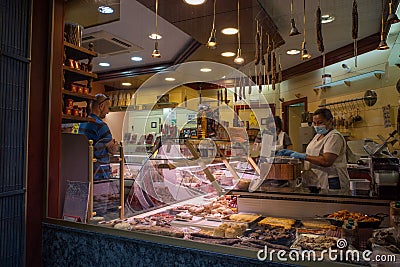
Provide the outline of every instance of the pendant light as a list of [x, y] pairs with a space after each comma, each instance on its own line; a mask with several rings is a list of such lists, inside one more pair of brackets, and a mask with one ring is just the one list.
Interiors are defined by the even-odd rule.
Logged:
[[294, 36], [300, 34], [300, 33], [296, 27], [295, 22], [293, 15], [293, 0], [291, 0], [290, 10], [291, 16], [291, 29], [289, 35], [290, 36]]
[[389, 46], [388, 46], [384, 37], [384, 5], [384, 0], [382, 0], [382, 4], [381, 19], [381, 33], [380, 38], [381, 36], [380, 42], [377, 48], [377, 50], [385, 50], [389, 49]]
[[216, 36], [215, 24], [216, 10], [216, 0], [214, 0], [213, 17], [213, 21], [211, 33], [209, 39], [207, 43], [207, 47], [211, 49], [215, 49], [217, 47]]
[[301, 60], [305, 60], [311, 58], [311, 53], [310, 55], [306, 49], [306, 15], [306, 0], [304, 0], [303, 6], [304, 10], [303, 19], [304, 27], [303, 31], [304, 33], [303, 37], [304, 37], [302, 44], [301, 56]]
[[393, 0], [391, 0], [389, 4], [389, 13], [388, 17], [386, 21], [387, 23], [392, 24], [400, 22], [399, 18], [398, 17], [393, 11]]
[[237, 20], [238, 18], [238, 34], [237, 32], [238, 38], [238, 46], [237, 55], [235, 59], [234, 58], [234, 63], [240, 65], [244, 63], [244, 59], [241, 54], [241, 50], [240, 45], [241, 41], [240, 40], [240, 0], [238, 0], [237, 5], [238, 15]]
[[156, 20], [156, 32], [155, 47], [153, 51], [152, 56], [154, 58], [160, 58], [161, 56], [160, 52], [158, 48], [158, 0], [156, 0], [155, 6]]

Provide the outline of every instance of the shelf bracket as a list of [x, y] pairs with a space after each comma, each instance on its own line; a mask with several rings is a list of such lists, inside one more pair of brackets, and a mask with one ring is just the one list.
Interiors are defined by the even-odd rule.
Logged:
[[351, 82], [349, 81], [344, 81], [344, 84], [349, 87], [351, 86]]
[[382, 73], [374, 73], [374, 75], [377, 79], [381, 79], [382, 77]]

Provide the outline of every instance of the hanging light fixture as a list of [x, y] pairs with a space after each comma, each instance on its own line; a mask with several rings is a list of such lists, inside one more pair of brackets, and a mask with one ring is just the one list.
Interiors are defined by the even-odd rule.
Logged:
[[393, 0], [391, 0], [389, 4], [389, 13], [388, 17], [386, 21], [387, 23], [392, 24], [400, 22], [399, 18], [398, 17], [393, 11]]
[[160, 52], [158, 48], [158, 0], [156, 0], [155, 8], [156, 18], [156, 32], [155, 47], [153, 51], [152, 56], [154, 58], [160, 58], [161, 56]]
[[238, 0], [237, 5], [238, 15], [237, 20], [238, 18], [238, 34], [237, 32], [238, 38], [238, 46], [237, 55], [234, 60], [234, 64], [235, 63], [239, 65], [240, 65], [244, 63], [244, 59], [241, 54], [241, 50], [240, 45], [241, 44], [240, 37], [240, 0]]
[[216, 0], [214, 0], [213, 17], [213, 23], [211, 33], [209, 39], [207, 43], [207, 47], [211, 49], [215, 49], [217, 47], [216, 36], [215, 24], [216, 10]]
[[303, 6], [304, 10], [303, 17], [304, 30], [303, 28], [304, 35], [302, 45], [301, 56], [301, 60], [305, 60], [311, 58], [311, 54], [309, 54], [306, 48], [306, 0], [304, 0]]
[[377, 50], [385, 50], [389, 49], [389, 46], [388, 46], [384, 37], [384, 0], [382, 0], [382, 4], [381, 19], [381, 33], [380, 38], [381, 36], [380, 42], [377, 48]]
[[289, 35], [290, 36], [294, 36], [300, 34], [300, 33], [296, 27], [295, 22], [293, 15], [293, 0], [291, 0], [290, 10], [291, 16], [291, 29]]

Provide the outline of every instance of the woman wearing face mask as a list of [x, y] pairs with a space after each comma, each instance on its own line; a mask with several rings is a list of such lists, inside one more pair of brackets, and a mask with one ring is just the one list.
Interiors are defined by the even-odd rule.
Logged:
[[318, 177], [319, 183], [318, 187], [319, 187], [325, 192], [343, 194], [349, 194], [349, 176], [347, 171], [346, 148], [346, 142], [344, 138], [333, 126], [333, 117], [331, 111], [325, 108], [317, 109], [313, 114], [313, 123], [316, 134], [312, 140], [308, 145], [305, 154], [296, 152], [289, 150], [281, 150], [277, 154], [305, 160], [305, 170], [310, 170]]

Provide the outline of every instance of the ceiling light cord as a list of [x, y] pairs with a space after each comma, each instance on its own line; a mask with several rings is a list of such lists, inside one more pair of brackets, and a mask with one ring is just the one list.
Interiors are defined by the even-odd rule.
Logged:
[[155, 5], [156, 22], [156, 29], [155, 46], [152, 55], [153, 58], [160, 58], [161, 56], [160, 52], [158, 48], [158, 16], [158, 0], [156, 0]]
[[303, 16], [304, 30], [304, 34], [303, 38], [304, 36], [303, 41], [305, 45], [306, 41], [306, 0], [304, 0], [303, 5], [303, 13], [304, 11]]
[[240, 0], [238, 0], [237, 4], [238, 14], [238, 49], [241, 49], [241, 45], [240, 32], [240, 11], [239, 13], [240, 7]]
[[158, 39], [158, 0], [156, 0], [155, 8], [156, 16], [156, 43]]
[[214, 0], [213, 13], [213, 21], [212, 28], [212, 32], [215, 32], [215, 28], [216, 14], [216, 0]]

